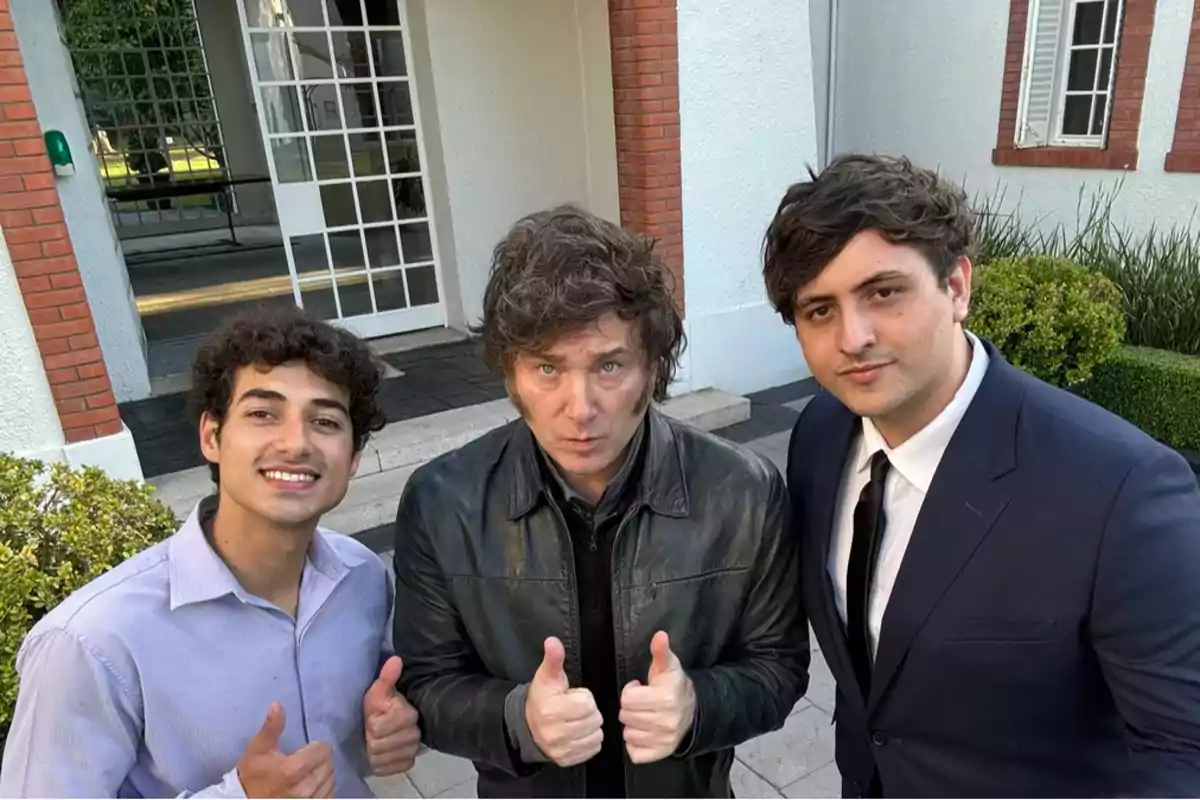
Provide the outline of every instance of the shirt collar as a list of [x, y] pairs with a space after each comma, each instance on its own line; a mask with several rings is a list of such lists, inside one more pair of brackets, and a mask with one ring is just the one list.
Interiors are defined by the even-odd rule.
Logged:
[[[174, 610], [184, 605], [209, 601], [231, 594], [244, 602], [257, 602], [239, 583], [233, 573], [212, 547], [205, 533], [204, 527], [216, 512], [217, 497], [212, 495], [203, 499], [197, 504], [169, 543], [170, 608]], [[313, 569], [336, 583], [352, 568], [363, 562], [361, 557], [339, 551], [331, 545], [324, 530], [318, 528], [309, 549], [304, 572]]]
[[927, 493], [943, 454], [960, 422], [978, 390], [986, 373], [989, 359], [985, 348], [975, 335], [967, 331], [966, 335], [971, 345], [972, 355], [967, 375], [949, 404], [927, 425], [895, 449], [890, 448], [872, 421], [865, 417], [862, 420], [862, 445], [859, 449], [856, 471], [860, 473], [870, 468], [871, 456], [882, 450], [895, 470], [923, 493]]

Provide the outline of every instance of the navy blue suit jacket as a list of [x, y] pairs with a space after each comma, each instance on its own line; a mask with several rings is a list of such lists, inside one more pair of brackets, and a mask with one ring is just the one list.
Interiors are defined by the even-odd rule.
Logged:
[[788, 471], [797, 535], [802, 538], [804, 596], [811, 623], [836, 681], [836, 754], [846, 796], [862, 796], [877, 768], [885, 796], [1200, 796], [1200, 488], [1185, 459], [1112, 414], [1012, 367], [986, 342], [991, 361], [981, 387], [947, 448], [922, 507], [884, 616], [870, 696], [864, 698], [856, 683], [826, 567], [840, 482], [860, 420], [829, 393], [821, 393], [808, 404], [792, 433]]

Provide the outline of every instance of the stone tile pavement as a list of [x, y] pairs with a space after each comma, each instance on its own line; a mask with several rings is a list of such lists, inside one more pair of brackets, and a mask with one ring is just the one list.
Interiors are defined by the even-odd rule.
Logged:
[[[812, 652], [809, 688], [781, 729], [739, 745], [732, 773], [733, 790], [736, 797], [763, 798], [833, 798], [841, 796], [840, 776], [835, 764], [832, 719], [835, 683], [813, 637], [809, 635]], [[470, 761], [434, 751], [428, 751], [419, 756], [413, 770], [401, 777], [372, 780], [372, 787], [380, 797], [476, 798], [475, 771]], [[753, 398], [752, 420], [718, 432], [755, 449], [784, 469], [791, 423], [807, 401], [803, 387], [780, 387], [787, 391], [773, 390]], [[381, 554], [390, 567], [390, 552]]]

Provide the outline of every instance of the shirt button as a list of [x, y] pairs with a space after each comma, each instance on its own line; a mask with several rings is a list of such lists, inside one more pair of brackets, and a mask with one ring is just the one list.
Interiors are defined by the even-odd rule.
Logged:
[[880, 747], [885, 746], [888, 741], [888, 737], [882, 732], [877, 731], [872, 734], [871, 740], [874, 745]]

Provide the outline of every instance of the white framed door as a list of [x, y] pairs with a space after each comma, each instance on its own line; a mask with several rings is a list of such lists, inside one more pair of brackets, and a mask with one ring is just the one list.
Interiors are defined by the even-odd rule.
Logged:
[[241, 27], [295, 300], [308, 311], [369, 338], [446, 324], [434, 222], [426, 199], [430, 196], [418, 105], [412, 82], [411, 44], [402, 0], [238, 0]]

